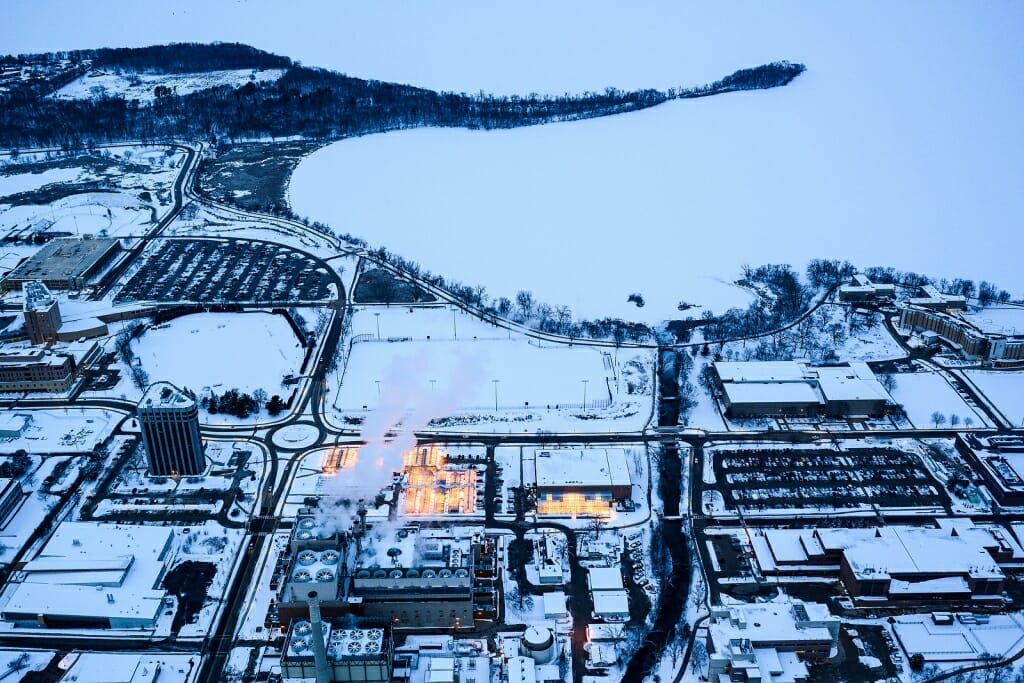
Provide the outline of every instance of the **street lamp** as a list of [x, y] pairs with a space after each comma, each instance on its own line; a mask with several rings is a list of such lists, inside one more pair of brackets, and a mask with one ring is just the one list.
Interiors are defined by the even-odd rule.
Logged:
[[380, 332], [380, 328], [379, 319], [380, 315], [379, 311], [374, 313], [376, 319], [376, 323], [377, 337], [378, 341], [379, 341], [381, 337]]
[[438, 380], [434, 379], [430, 379], [431, 389], [431, 393], [433, 394], [435, 389], [436, 381]]
[[583, 386], [583, 409], [586, 410], [587, 394], [587, 385], [589, 380], [583, 378], [582, 382]]
[[495, 407], [495, 411], [498, 411], [498, 383], [501, 381], [498, 379], [493, 379], [492, 381], [494, 384]]
[[378, 398], [380, 398], [381, 392], [381, 381], [379, 380], [375, 380], [377, 387]]
[[452, 310], [453, 312], [453, 336], [457, 341], [457, 327], [456, 322], [457, 310], [454, 306]]

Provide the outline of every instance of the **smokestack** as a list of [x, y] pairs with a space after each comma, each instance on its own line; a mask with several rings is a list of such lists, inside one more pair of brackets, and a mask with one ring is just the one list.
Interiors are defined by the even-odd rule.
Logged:
[[308, 603], [310, 614], [312, 644], [314, 656], [316, 675], [316, 683], [331, 683], [331, 674], [328, 666], [326, 649], [324, 641], [322, 621], [317, 591], [309, 591], [308, 596]]

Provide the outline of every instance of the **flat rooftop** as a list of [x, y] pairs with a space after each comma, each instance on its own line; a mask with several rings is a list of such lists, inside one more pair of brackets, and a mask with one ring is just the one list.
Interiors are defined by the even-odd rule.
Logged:
[[535, 463], [536, 483], [539, 488], [583, 487], [594, 488], [632, 486], [625, 449], [567, 449], [542, 450], [536, 453]]
[[119, 240], [112, 238], [60, 238], [52, 240], [26, 261], [18, 266], [7, 276], [7, 280], [41, 280], [45, 281], [56, 280], [67, 280], [83, 276], [94, 267], [113, 249], [117, 248]]
[[723, 382], [745, 383], [750, 382], [799, 382], [805, 379], [805, 371], [803, 365], [795, 361], [765, 361], [761, 362], [716, 362], [714, 366], [719, 376]]
[[723, 385], [726, 394], [730, 403], [734, 405], [767, 403], [778, 404], [784, 403], [819, 404], [823, 402], [818, 392], [810, 383], [804, 381], [786, 382], [744, 382], [736, 383], [730, 382]]
[[24, 309], [27, 312], [44, 311], [55, 303], [55, 299], [49, 290], [42, 281], [31, 280], [23, 283]]
[[139, 407], [146, 408], [160, 407], [167, 408], [186, 408], [194, 406], [195, 402], [192, 398], [176, 387], [168, 382], [158, 382], [148, 386], [139, 403]]

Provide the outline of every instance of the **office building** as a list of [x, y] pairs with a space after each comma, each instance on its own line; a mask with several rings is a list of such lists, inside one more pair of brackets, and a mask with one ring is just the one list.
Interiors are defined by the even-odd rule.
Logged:
[[160, 382], [148, 387], [138, 406], [137, 415], [148, 456], [149, 469], [151, 476], [189, 476], [201, 474], [205, 468], [205, 456], [199, 431], [198, 408], [195, 400], [170, 383]]
[[57, 340], [62, 321], [58, 303], [46, 286], [41, 281], [30, 281], [23, 284], [24, 301], [23, 308], [26, 331], [32, 344], [41, 345]]

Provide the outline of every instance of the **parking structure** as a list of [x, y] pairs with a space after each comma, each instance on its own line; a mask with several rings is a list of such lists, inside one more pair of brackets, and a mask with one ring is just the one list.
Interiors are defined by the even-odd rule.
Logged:
[[202, 302], [225, 301], [244, 303], [311, 302], [328, 300], [333, 296], [330, 286], [332, 279], [324, 266], [302, 253], [281, 245], [243, 240], [205, 239], [163, 239], [143, 255], [143, 264], [118, 293], [114, 300], [118, 303], [141, 301], [173, 302], [178, 301]]

